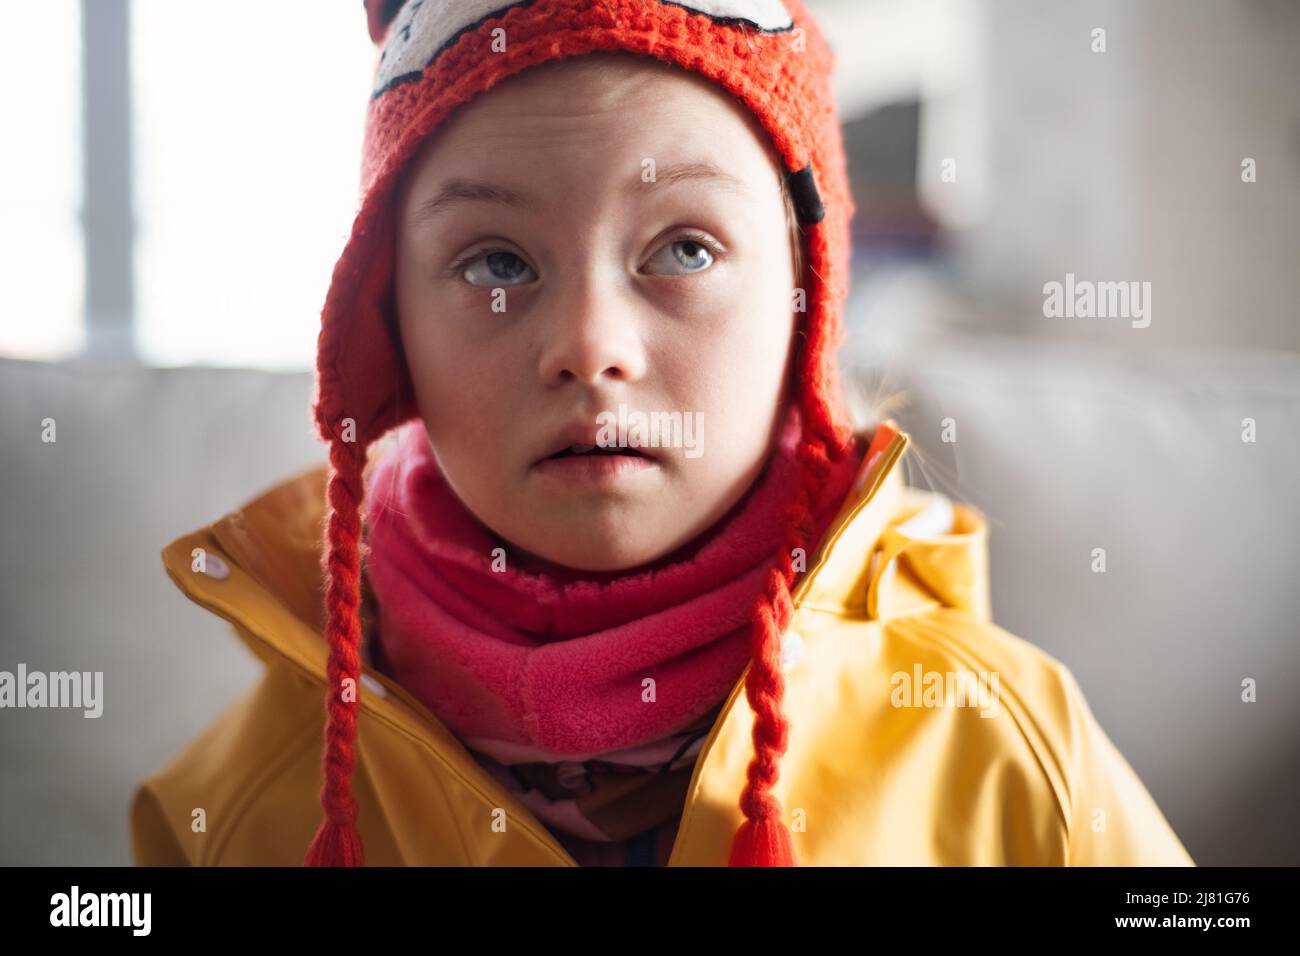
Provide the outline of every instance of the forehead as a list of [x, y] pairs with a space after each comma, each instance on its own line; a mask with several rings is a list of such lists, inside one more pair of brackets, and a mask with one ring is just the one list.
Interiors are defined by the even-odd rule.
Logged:
[[[407, 0], [392, 23], [380, 55], [372, 96], [377, 97], [397, 86], [416, 80], [459, 35], [512, 8], [530, 6], [531, 0]], [[738, 25], [765, 32], [782, 32], [792, 28], [793, 21], [782, 0], [646, 0], [646, 4], [675, 6], [706, 15], [720, 25]]]
[[646, 191], [623, 189], [636, 183], [690, 183], [744, 199], [778, 193], [783, 166], [759, 124], [739, 102], [692, 74], [649, 58], [629, 58], [616, 65], [635, 71], [611, 78], [608, 62], [589, 70], [584, 57], [554, 61], [511, 77], [488, 94], [464, 106], [416, 153], [405, 179], [422, 195], [444, 180], [475, 180], [513, 186], [544, 196], [577, 198]]

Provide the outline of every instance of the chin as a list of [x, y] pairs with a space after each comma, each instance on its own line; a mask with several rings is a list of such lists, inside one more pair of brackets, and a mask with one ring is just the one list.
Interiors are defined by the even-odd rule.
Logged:
[[631, 569], [654, 560], [657, 555], [652, 552], [631, 552], [619, 547], [613, 542], [592, 542], [585, 545], [580, 542], [573, 542], [574, 546], [561, 551], [542, 555], [546, 560], [578, 571], [591, 572], [617, 572]]

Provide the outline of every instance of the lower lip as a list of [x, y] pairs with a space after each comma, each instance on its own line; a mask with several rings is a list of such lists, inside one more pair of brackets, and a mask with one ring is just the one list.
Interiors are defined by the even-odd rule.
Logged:
[[537, 463], [535, 467], [539, 474], [570, 484], [579, 485], [593, 485], [612, 484], [658, 466], [656, 460], [647, 456], [625, 455], [573, 455], [559, 458], [547, 458]]

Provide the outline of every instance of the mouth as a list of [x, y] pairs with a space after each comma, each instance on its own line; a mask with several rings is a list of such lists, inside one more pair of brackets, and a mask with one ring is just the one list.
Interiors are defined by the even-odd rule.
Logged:
[[579, 421], [554, 433], [545, 454], [534, 461], [534, 465], [540, 465], [546, 462], [575, 458], [608, 458], [645, 459], [644, 465], [658, 457], [653, 450], [638, 443], [619, 444], [611, 441], [612, 437], [599, 428], [591, 421]]
[[[652, 450], [638, 444], [618, 444], [610, 434], [600, 429], [590, 420], [580, 420], [552, 434], [549, 452], [534, 462], [533, 471], [551, 492], [632, 490], [659, 468], [660, 464]], [[638, 436], [625, 435], [624, 441]]]
[[575, 457], [595, 457], [624, 456], [642, 458], [649, 458], [653, 457], [629, 446], [609, 446], [574, 444], [561, 449], [541, 459], [543, 461]]
[[651, 456], [635, 448], [620, 446], [602, 446], [584, 443], [578, 443], [561, 448], [536, 462], [534, 469], [549, 489], [566, 491], [607, 489], [611, 490], [627, 487], [626, 483], [640, 480], [637, 476], [649, 473], [658, 468], [658, 462]]

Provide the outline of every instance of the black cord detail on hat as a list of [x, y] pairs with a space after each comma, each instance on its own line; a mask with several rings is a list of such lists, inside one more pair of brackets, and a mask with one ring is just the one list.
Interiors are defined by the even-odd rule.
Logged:
[[795, 172], [787, 173], [788, 187], [801, 225], [808, 226], [818, 223], [824, 218], [825, 211], [813, 174], [813, 170], [811, 164]]

